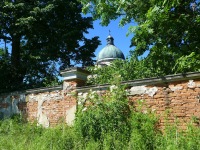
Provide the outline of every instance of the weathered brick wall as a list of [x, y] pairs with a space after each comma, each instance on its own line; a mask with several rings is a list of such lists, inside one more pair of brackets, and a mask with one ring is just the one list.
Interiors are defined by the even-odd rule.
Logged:
[[[153, 78], [140, 80], [136, 80], [123, 83], [129, 85], [128, 95], [131, 103], [133, 101], [133, 105], [137, 105], [136, 101], [141, 100], [145, 100], [145, 106], [143, 109], [144, 114], [147, 110], [155, 112], [160, 118], [159, 123], [160, 127], [164, 127], [166, 120], [166, 115], [168, 118], [168, 123], [172, 123], [178, 120], [178, 124], [181, 128], [185, 129], [187, 125], [191, 120], [192, 117], [196, 117], [197, 121], [196, 125], [198, 125], [200, 117], [200, 73], [191, 73], [186, 76], [178, 75], [167, 76], [163, 79], [164, 78]], [[35, 89], [23, 92], [17, 92], [0, 95], [0, 117], [8, 117], [14, 114], [18, 113], [22, 113], [26, 117], [28, 121], [36, 121], [46, 127], [55, 125], [60, 122], [67, 122], [70, 126], [74, 120], [77, 103], [77, 99], [71, 93], [76, 93], [80, 97], [86, 98], [87, 92], [91, 89], [97, 91], [103, 91], [107, 89], [110, 85], [103, 85], [96, 87], [93, 86], [89, 87], [81, 87], [77, 88], [77, 82], [73, 81], [68, 82], [64, 82], [63, 86], [58, 88]]]
[[25, 97], [25, 93], [21, 92], [15, 92], [11, 93], [5, 94], [0, 95], [0, 119], [3, 119], [1, 118], [12, 116], [13, 114], [20, 113], [24, 113], [25, 111], [25, 104], [26, 106]]
[[[27, 102], [27, 119], [32, 122], [35, 121], [36, 121], [46, 127], [50, 126], [54, 126], [54, 125], [59, 123], [60, 122], [68, 122], [69, 125], [70, 123], [70, 117], [72, 117], [72, 119], [76, 109], [76, 100], [74, 96], [68, 95], [62, 90], [56, 90], [58, 91], [45, 92], [43, 93], [29, 94], [26, 96]], [[70, 114], [68, 113], [71, 112]]]
[[0, 96], [0, 108], [1, 118], [4, 118], [12, 116], [14, 114], [18, 114], [20, 113], [24, 115], [28, 121], [32, 122], [36, 121], [37, 123], [42, 125], [46, 127], [53, 126], [58, 123], [61, 122], [66, 122], [70, 125], [74, 119], [75, 115], [76, 107], [76, 98], [72, 95], [71, 94], [73, 88], [71, 86], [67, 86], [65, 90], [61, 89], [57, 90], [53, 88], [52, 90], [46, 89], [45, 91], [40, 89], [18, 93], [16, 93], [18, 92], [5, 94]]
[[[133, 94], [129, 96], [130, 101], [134, 103], [135, 105], [137, 100], [144, 100], [145, 102], [144, 112], [148, 110], [155, 112], [159, 117], [159, 125], [160, 127], [164, 127], [167, 123], [173, 123], [176, 121], [178, 125], [179, 126], [184, 129], [185, 129], [192, 118], [193, 117], [200, 119], [200, 79], [195, 79], [197, 80], [191, 80], [172, 82], [173, 83], [164, 84], [153, 86], [147, 86], [133, 87], [132, 86], [134, 92]], [[152, 88], [156, 89], [150, 95], [147, 91]], [[134, 89], [138, 89], [145, 88], [147, 89], [142, 91], [144, 92], [142, 94], [140, 89], [140, 91], [138, 91], [134, 90]], [[197, 119], [196, 125], [198, 125], [198, 121]], [[139, 93], [141, 94], [137, 94], [137, 93], [141, 92]]]

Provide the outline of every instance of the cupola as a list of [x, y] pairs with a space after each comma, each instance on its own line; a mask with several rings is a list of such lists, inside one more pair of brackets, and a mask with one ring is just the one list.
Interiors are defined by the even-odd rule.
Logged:
[[109, 35], [106, 40], [107, 40], [107, 44], [99, 53], [97, 57], [97, 65], [103, 66], [104, 65], [109, 65], [113, 60], [120, 59], [124, 60], [125, 59], [124, 55], [121, 50], [117, 48], [114, 44], [114, 38], [110, 35]]

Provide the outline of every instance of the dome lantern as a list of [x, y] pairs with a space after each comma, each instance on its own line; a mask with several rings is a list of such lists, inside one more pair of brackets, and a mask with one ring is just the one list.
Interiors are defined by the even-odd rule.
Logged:
[[113, 37], [109, 35], [106, 40], [107, 40], [107, 45], [114, 45], [114, 38]]

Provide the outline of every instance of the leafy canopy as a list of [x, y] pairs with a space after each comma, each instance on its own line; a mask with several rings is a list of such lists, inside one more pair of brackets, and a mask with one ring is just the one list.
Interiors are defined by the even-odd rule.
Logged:
[[[150, 67], [149, 69], [153, 74], [160, 75], [171, 74], [180, 72], [199, 71], [200, 69], [200, 36], [199, 38], [200, 30], [200, 0], [148, 0], [150, 1], [142, 0], [91, 0], [93, 1], [85, 0], [80, 0], [83, 5], [83, 13], [91, 13], [95, 19], [100, 19], [103, 26], [104, 25], [108, 25], [110, 21], [117, 18], [121, 18], [119, 25], [123, 26], [127, 24], [130, 25], [128, 33], [129, 36], [133, 36], [130, 46], [132, 47], [135, 46], [135, 50], [130, 53], [135, 57], [141, 56], [145, 53], [148, 53], [148, 56], [142, 61], [146, 61], [144, 68], [145, 67]], [[133, 27], [132, 22], [134, 22], [138, 25], [134, 26]]]
[[34, 1], [20, 0], [2, 0], [0, 3], [0, 39], [3, 43], [3, 47], [0, 52], [0, 81], [2, 84], [0, 91], [35, 87], [48, 85], [57, 80], [57, 76], [60, 68], [64, 68], [72, 66], [72, 65], [81, 64], [85, 66], [93, 64], [94, 51], [100, 43], [97, 36], [90, 39], [85, 38], [85, 34], [88, 34], [88, 29], [93, 28], [92, 23], [92, 17], [82, 17], [81, 10], [82, 6], [79, 2], [72, 0], [38, 0]]

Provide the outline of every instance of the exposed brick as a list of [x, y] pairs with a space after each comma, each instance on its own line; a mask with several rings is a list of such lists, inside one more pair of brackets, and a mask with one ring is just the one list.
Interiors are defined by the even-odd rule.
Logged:
[[19, 103], [18, 104], [18, 108], [21, 112], [22, 111], [26, 110], [27, 106], [27, 103], [25, 102], [21, 102]]
[[8, 103], [0, 103], [0, 108], [6, 108], [10, 105]]
[[190, 96], [192, 94], [190, 93], [182, 93], [181, 96], [182, 98], [186, 98]]
[[200, 86], [199, 88], [195, 88], [194, 91], [196, 92], [200, 92]]
[[[188, 88], [188, 80], [184, 81], [180, 81], [168, 83], [168, 86], [172, 88], [172, 89], [176, 87], [181, 87], [181, 88], [173, 91], [164, 84], [157, 85], [148, 85], [147, 88], [151, 88], [155, 86], [159, 89], [153, 97], [152, 97], [147, 94], [139, 95], [129, 96], [130, 104], [137, 106], [137, 100], [145, 100], [145, 104], [143, 110], [149, 109], [156, 112], [156, 114], [160, 117], [158, 127], [163, 129], [167, 122], [169, 125], [173, 124], [178, 119], [178, 123], [177, 125], [181, 128], [186, 129], [187, 123], [191, 121], [191, 117], [195, 116], [200, 119], [200, 97], [200, 86], [199, 88], [200, 83], [200, 79], [196, 79], [192, 81], [195, 82], [195, 88]], [[60, 122], [66, 119], [66, 111], [71, 109], [72, 107], [76, 105], [76, 97], [69, 95], [71, 91], [59, 90], [61, 91], [56, 91], [34, 94], [25, 95], [28, 97], [26, 102], [20, 101], [20, 95], [15, 94], [14, 95], [4, 95], [0, 96], [0, 109], [4, 109], [9, 107], [9, 105], [13, 103], [5, 101], [5, 99], [8, 99], [17, 101], [17, 106], [19, 110], [27, 113], [27, 119], [32, 122], [37, 120], [38, 113], [38, 109], [42, 109], [42, 113], [46, 115], [49, 120], [50, 126], [54, 126]], [[70, 85], [74, 87], [74, 86], [78, 86], [76, 82], [71, 82]], [[105, 91], [98, 93], [105, 94]], [[41, 108], [38, 108], [40, 103], [41, 103]], [[169, 110], [168, 117], [166, 112]], [[46, 99], [41, 102], [40, 99]], [[76, 88], [72, 88], [73, 91]], [[166, 117], [168, 118], [166, 123]]]

